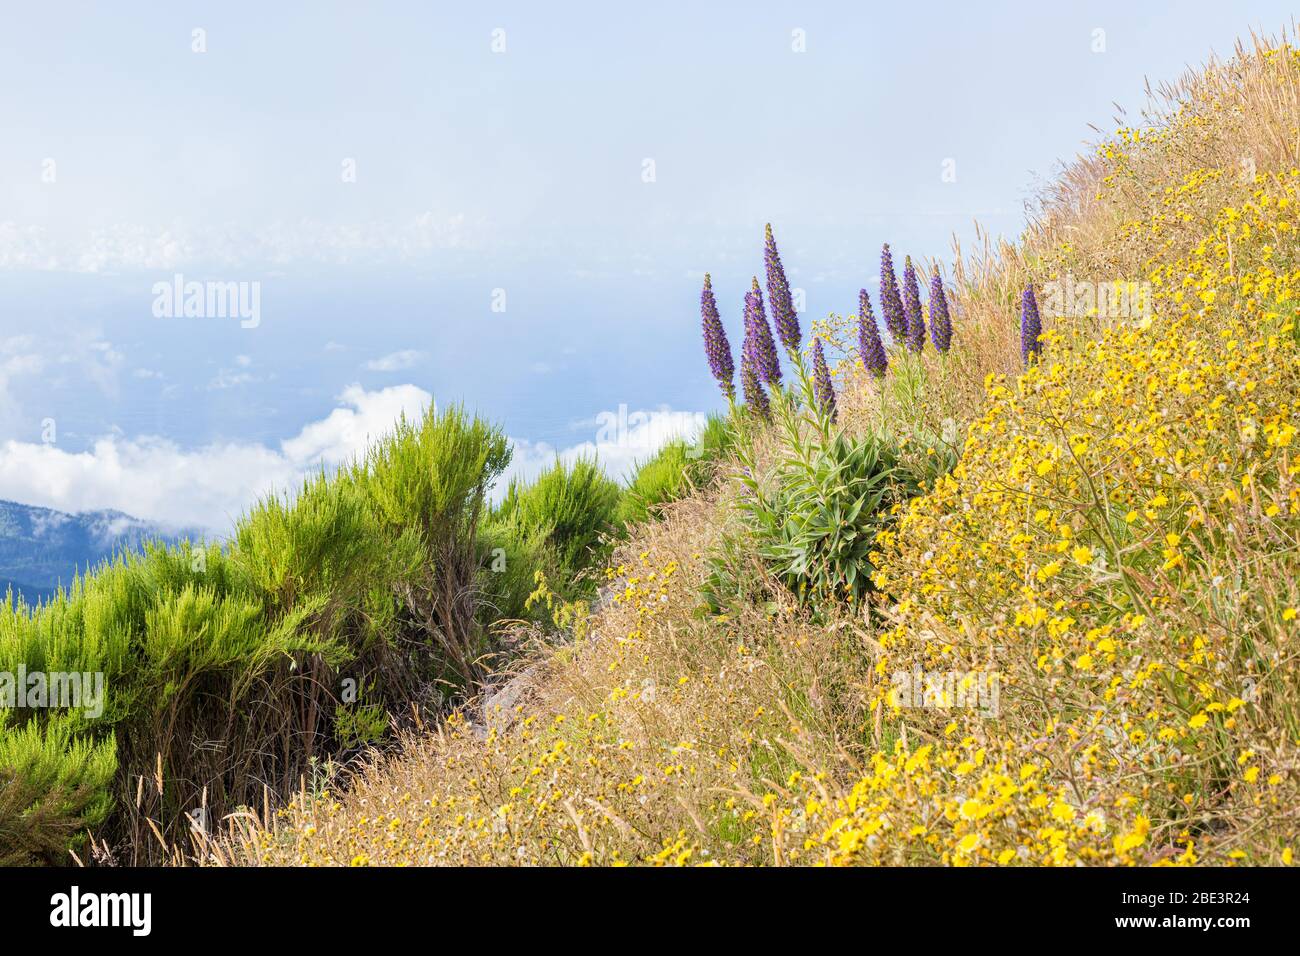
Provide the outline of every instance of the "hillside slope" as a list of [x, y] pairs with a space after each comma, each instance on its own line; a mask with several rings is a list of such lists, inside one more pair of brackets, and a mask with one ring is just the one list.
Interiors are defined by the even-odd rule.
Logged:
[[[537, 651], [529, 698], [478, 727], [460, 715], [372, 766], [341, 791], [306, 794], [264, 826], [245, 830], [216, 857], [268, 863], [719, 864], [1290, 864], [1300, 836], [1300, 582], [1300, 463], [1293, 458], [1300, 407], [1300, 244], [1300, 52], [1282, 44], [1245, 49], [1170, 88], [1142, 128], [1128, 128], [1067, 170], [1019, 246], [957, 264], [951, 356], [890, 350], [887, 376], [870, 376], [850, 347], [837, 373], [840, 433], [933, 456], [946, 418], [964, 435], [956, 465], [886, 517], [838, 516], [840, 526], [880, 527], [868, 559], [873, 591], [863, 603], [790, 590], [774, 570], [771, 528], [747, 520], [770, 485], [785, 482], [807, 438], [775, 429], [756, 438], [743, 467], [639, 530], [608, 571], [618, 596], [582, 640]], [[1044, 303], [1046, 333], [1019, 342], [1036, 289]], [[1145, 288], [1140, 307], [1115, 308], [1102, 290]], [[1081, 301], [1049, 302], [1065, 281], [1091, 291]], [[821, 334], [851, 333], [861, 316], [828, 322]]]

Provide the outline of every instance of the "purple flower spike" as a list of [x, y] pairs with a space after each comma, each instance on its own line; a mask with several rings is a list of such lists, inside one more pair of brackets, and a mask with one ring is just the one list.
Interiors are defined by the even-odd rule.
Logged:
[[909, 255], [905, 260], [903, 279], [903, 296], [906, 324], [906, 343], [909, 350], [919, 354], [923, 349], [926, 333], [917, 274]]
[[730, 346], [719, 314], [711, 284], [710, 274], [706, 273], [701, 298], [701, 308], [704, 344], [709, 366], [723, 393], [729, 399], [734, 398], [735, 392], [734, 381], [734, 366]]
[[831, 376], [824, 354], [820, 338], [814, 337], [813, 345], [814, 396], [819, 407], [829, 418], [834, 423], [837, 414], [835, 393]]
[[1042, 344], [1039, 340], [1042, 330], [1038, 307], [1032, 284], [1025, 288], [1022, 297], [1021, 334], [1022, 358], [1026, 367], [1031, 363], [1032, 358], [1041, 354]]
[[859, 296], [859, 352], [865, 367], [875, 378], [881, 378], [887, 373], [888, 361], [867, 291], [862, 289]]
[[770, 420], [771, 414], [768, 396], [755, 368], [751, 350], [747, 348], [742, 351], [740, 378], [744, 399], [747, 407], [754, 411], [764, 420]]
[[936, 349], [941, 353], [947, 353], [951, 347], [952, 331], [950, 314], [941, 276], [936, 272], [931, 280], [929, 305], [930, 309], [930, 333]]
[[880, 273], [880, 300], [886, 328], [895, 343], [901, 343], [905, 338], [907, 330], [905, 314], [894, 271], [889, 245], [885, 244], [882, 251]]
[[767, 224], [765, 234], [765, 267], [767, 283], [768, 299], [772, 312], [777, 336], [784, 347], [788, 350], [795, 350], [799, 348], [801, 336], [797, 314], [794, 308], [790, 291], [781, 260], [774, 240], [771, 225]]
[[754, 277], [751, 291], [745, 296], [745, 349], [750, 352], [754, 369], [761, 382], [771, 385], [779, 385], [781, 378], [779, 359], [772, 333], [767, 321], [763, 306], [762, 294], [756, 277]]

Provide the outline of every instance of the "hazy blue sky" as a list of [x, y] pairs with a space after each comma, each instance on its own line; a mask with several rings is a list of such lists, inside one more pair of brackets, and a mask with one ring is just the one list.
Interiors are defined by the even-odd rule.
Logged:
[[[0, 497], [70, 509], [113, 506], [147, 517], [220, 526], [256, 493], [352, 452], [400, 410], [458, 399], [503, 423], [528, 471], [561, 449], [596, 448], [616, 473], [718, 399], [698, 347], [698, 283], [711, 270], [728, 326], [736, 331], [747, 278], [761, 267], [762, 223], [773, 222], [792, 285], [805, 289], [809, 315], [854, 311], [858, 286], [873, 289], [881, 243], [918, 257], [949, 258], [952, 234], [970, 240], [976, 218], [994, 233], [1018, 234], [1027, 197], [1122, 107], [1141, 108], [1145, 79], [1168, 80], [1255, 29], [1273, 34], [1291, 21], [1283, 2], [908, 4], [812, 3], [492, 4], [314, 3], [4, 3], [0, 32]], [[228, 318], [157, 318], [153, 286], [180, 274], [189, 280], [258, 283], [257, 327]], [[620, 408], [685, 413], [630, 426], [612, 440], [597, 417]]]

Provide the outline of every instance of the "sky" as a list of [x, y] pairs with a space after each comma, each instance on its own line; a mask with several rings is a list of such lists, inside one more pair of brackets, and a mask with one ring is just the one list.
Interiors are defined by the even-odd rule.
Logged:
[[[762, 266], [763, 223], [772, 223], [792, 287], [804, 291], [804, 319], [854, 311], [860, 286], [875, 292], [881, 244], [924, 261], [952, 262], [954, 236], [969, 249], [977, 222], [992, 236], [1020, 234], [1027, 201], [1124, 109], [1137, 120], [1147, 84], [1170, 80], [1252, 31], [1275, 34], [1292, 21], [1282, 2], [890, 4], [791, 2], [610, 4], [290, 3], [2, 3], [0, 7], [0, 498], [72, 511], [105, 508], [220, 533], [261, 493], [292, 488], [307, 471], [347, 460], [404, 413], [457, 401], [498, 423], [516, 444], [512, 475], [530, 476], [556, 458], [595, 453], [616, 477], [722, 404], [699, 347], [699, 291], [708, 270], [734, 344], [738, 342], [743, 293]], [[185, 289], [197, 287], [203, 315], [185, 314]]]

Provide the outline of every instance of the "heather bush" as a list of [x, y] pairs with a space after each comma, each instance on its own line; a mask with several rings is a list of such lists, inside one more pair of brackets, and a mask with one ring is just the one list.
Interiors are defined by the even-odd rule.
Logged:
[[110, 788], [117, 766], [112, 735], [96, 741], [78, 736], [76, 721], [60, 715], [51, 718], [40, 728], [33, 721], [15, 728], [9, 711], [0, 711], [0, 867], [66, 862], [68, 848], [80, 845], [87, 830], [102, 823], [111, 809]]
[[[268, 496], [241, 519], [227, 546], [186, 543], [119, 555], [39, 607], [11, 601], [0, 606], [0, 672], [103, 674], [103, 713], [25, 707], [0, 713], [0, 845], [23, 861], [63, 861], [88, 828], [96, 830], [100, 854], [126, 863], [152, 859], [160, 848], [152, 830], [183, 841], [197, 810], [210, 822], [241, 805], [261, 804], [270, 791], [289, 794], [315, 762], [376, 738], [380, 711], [402, 713], [413, 704], [433, 706], [470, 690], [492, 645], [478, 618], [479, 524], [487, 487], [508, 461], [509, 450], [500, 431], [453, 408], [399, 424], [358, 462], [307, 481], [297, 494]], [[347, 721], [340, 738], [334, 728], [341, 706]]]
[[614, 532], [621, 492], [619, 485], [607, 476], [594, 459], [581, 458], [569, 465], [558, 460], [531, 483], [516, 480], [511, 482], [501, 503], [492, 512], [492, 524], [510, 528], [512, 537], [525, 543], [540, 539], [554, 558], [553, 578], [569, 583], [575, 593], [588, 593], [592, 586], [576, 579], [583, 570], [601, 561], [608, 552], [608, 538]]
[[626, 527], [653, 517], [657, 510], [655, 506], [675, 500], [692, 491], [704, 487], [714, 476], [718, 467], [729, 456], [732, 440], [727, 418], [715, 414], [710, 416], [699, 436], [691, 444], [679, 439], [670, 442], [653, 456], [638, 465], [620, 501], [617, 516], [618, 523]]

